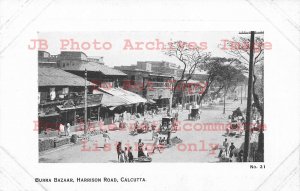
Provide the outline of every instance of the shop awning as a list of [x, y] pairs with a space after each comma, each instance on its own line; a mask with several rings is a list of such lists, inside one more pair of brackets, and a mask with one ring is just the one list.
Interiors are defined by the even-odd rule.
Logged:
[[147, 103], [151, 104], [155, 104], [157, 102], [151, 99], [149, 99], [148, 98]]
[[[117, 97], [124, 101], [126, 105], [127, 104], [131, 104], [146, 103], [147, 101], [147, 100], [143, 98], [139, 95], [129, 91], [125, 90], [121, 88], [108, 88], [110, 89], [99, 88], [99, 90], [105, 93], [107, 93], [115, 97]], [[109, 99], [108, 101], [110, 101]]]
[[45, 114], [47, 113], [39, 113], [38, 116], [39, 117], [41, 118], [46, 117], [58, 116], [60, 114], [56, 112], [52, 112], [54, 113]]
[[[80, 100], [80, 102], [76, 104], [74, 102], [71, 98], [70, 100], [68, 100], [63, 104], [56, 107], [61, 111], [70, 110], [71, 110], [83, 108], [85, 107], [84, 99]], [[102, 102], [103, 96], [103, 94], [88, 94], [87, 97], [87, 107], [91, 107], [100, 106]]]
[[103, 95], [101, 105], [102, 105], [106, 107], [112, 107], [114, 108], [118, 106], [125, 105], [127, 104], [126, 101], [125, 101], [119, 97], [115, 96], [112, 95], [102, 91], [97, 90], [93, 90], [93, 94], [101, 94]]

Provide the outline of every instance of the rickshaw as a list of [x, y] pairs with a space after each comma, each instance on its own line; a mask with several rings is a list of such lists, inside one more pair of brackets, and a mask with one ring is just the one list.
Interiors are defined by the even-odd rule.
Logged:
[[193, 108], [192, 107], [191, 112], [188, 116], [188, 119], [191, 120], [199, 120], [200, 118], [200, 112], [199, 108]]
[[229, 128], [226, 129], [228, 135], [233, 134], [237, 135], [241, 135], [243, 130], [243, 116], [237, 116], [231, 115], [230, 117], [229, 115], [230, 124]]
[[169, 134], [167, 133], [171, 132], [173, 126], [173, 122], [175, 118], [173, 117], [164, 117], [162, 118], [162, 122], [161, 124], [159, 133], [162, 134]]

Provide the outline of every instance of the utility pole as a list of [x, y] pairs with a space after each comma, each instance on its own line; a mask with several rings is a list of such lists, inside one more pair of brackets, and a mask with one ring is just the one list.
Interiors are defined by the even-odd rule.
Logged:
[[[246, 115], [245, 134], [244, 150], [243, 161], [247, 163], [249, 151], [250, 131], [251, 111], [252, 101], [253, 75], [253, 66], [254, 42], [254, 38], [255, 32], [253, 31], [251, 31], [250, 44], [250, 51], [249, 68], [248, 87], [247, 106]], [[244, 34], [248, 34], [246, 33], [241, 33]]]
[[243, 85], [241, 83], [241, 94], [240, 92], [241, 96], [241, 105], [242, 103], [242, 95]]
[[[243, 160], [245, 162], [247, 162], [249, 153], [250, 125], [251, 118], [252, 100], [253, 82], [253, 72], [254, 74], [253, 67], [254, 48], [254, 35], [257, 34], [264, 34], [264, 32], [258, 32], [252, 31], [250, 32], [241, 32], [238, 34], [251, 34], [250, 37], [250, 48], [249, 71], [248, 84], [248, 88], [247, 95], [248, 93], [247, 100], [247, 108], [246, 115], [245, 134], [244, 151]], [[245, 92], [246, 94], [246, 90], [245, 88]]]
[[226, 98], [225, 89], [224, 87], [224, 101], [223, 105], [224, 103], [223, 108], [223, 114], [225, 114], [225, 102]]
[[171, 82], [170, 84], [171, 88], [170, 93], [170, 98], [169, 103], [170, 101], [169, 106], [169, 110], [171, 117], [172, 115], [172, 109], [173, 95], [173, 87]]
[[84, 105], [85, 103], [84, 108], [85, 112], [84, 113], [84, 123], [85, 121], [84, 128], [84, 135], [88, 134], [87, 133], [87, 71], [85, 68], [85, 90], [84, 94], [85, 92], [84, 99]]

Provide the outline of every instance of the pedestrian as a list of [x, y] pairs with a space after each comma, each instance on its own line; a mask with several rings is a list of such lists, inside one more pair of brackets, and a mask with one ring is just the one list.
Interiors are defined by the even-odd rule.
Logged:
[[223, 153], [224, 148], [221, 148], [218, 155], [218, 158], [222, 158], [221, 157]]
[[120, 142], [118, 142], [116, 149], [117, 150], [118, 162], [120, 162], [120, 157], [122, 149], [121, 146], [122, 148], [122, 143]]
[[138, 146], [138, 157], [142, 157], [145, 156], [143, 150], [144, 143], [140, 140], [142, 139], [139, 139]]
[[234, 144], [232, 141], [230, 148], [229, 146], [229, 150], [230, 154], [229, 152], [229, 156], [231, 159], [233, 155], [233, 151], [235, 148]]
[[238, 153], [238, 162], [243, 162], [243, 150], [241, 149]]
[[160, 145], [161, 137], [159, 138], [157, 137], [159, 136], [155, 137], [155, 140], [153, 144], [153, 149], [152, 153], [155, 153], [155, 151], [157, 148], [159, 152], [161, 152], [160, 149]]
[[158, 136], [158, 132], [157, 134], [154, 129], [152, 132], [152, 140], [156, 137]]
[[233, 157], [232, 157], [230, 162], [238, 162], [238, 156], [237, 151], [235, 148], [233, 152]]
[[128, 155], [127, 153], [128, 156], [128, 160], [130, 164], [131, 162], [132, 164], [133, 160], [132, 147], [130, 146], [128, 150]]
[[64, 125], [64, 130], [65, 136], [69, 136], [67, 135], [68, 133], [67, 128], [67, 124]]
[[126, 146], [124, 149], [125, 150], [124, 153], [125, 162], [127, 163], [128, 161], [128, 151]]
[[61, 123], [60, 122], [59, 129], [60, 135], [64, 134], [62, 133], [65, 132], [65, 126]]
[[179, 116], [178, 112], [176, 113], [175, 114], [175, 120], [178, 121]]
[[67, 123], [67, 133], [68, 137], [70, 134], [70, 130], [71, 126], [70, 123]]
[[103, 133], [104, 142], [104, 146], [105, 148], [108, 143], [109, 143], [110, 137], [107, 130], [106, 129]]
[[147, 147], [145, 147], [144, 151], [144, 155], [147, 157], [149, 157], [148, 150], [147, 152]]
[[124, 119], [124, 114], [122, 112], [119, 116], [120, 121], [121, 123]]
[[142, 124], [143, 128], [144, 133], [145, 132], [148, 132], [148, 125], [149, 127], [148, 122], [145, 117]]
[[227, 139], [226, 137], [223, 143], [223, 145], [225, 152], [226, 157], [228, 153], [228, 149], [229, 143], [227, 141]]
[[125, 152], [122, 150], [119, 157], [119, 162], [121, 163], [125, 163]]

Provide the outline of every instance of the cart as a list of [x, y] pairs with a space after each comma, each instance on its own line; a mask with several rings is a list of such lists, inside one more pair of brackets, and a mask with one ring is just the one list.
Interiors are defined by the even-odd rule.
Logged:
[[152, 158], [143, 156], [144, 157], [139, 157], [134, 159], [134, 162], [152, 162]]
[[200, 112], [199, 108], [193, 108], [192, 107], [191, 112], [188, 117], [189, 120], [199, 120], [200, 118]]
[[162, 118], [162, 122], [161, 124], [159, 133], [162, 134], [167, 134], [172, 131], [173, 123], [175, 118], [173, 117], [164, 117]]
[[229, 128], [226, 129], [228, 135], [235, 135], [239, 137], [242, 134], [244, 125], [243, 124], [242, 120], [238, 117], [234, 117], [230, 116], [231, 117], [230, 120], [230, 124]]

